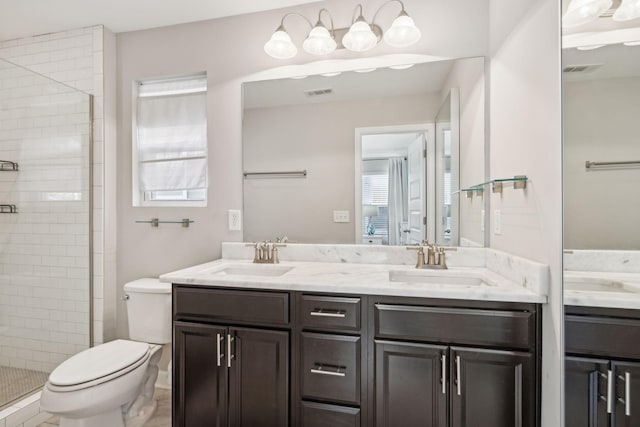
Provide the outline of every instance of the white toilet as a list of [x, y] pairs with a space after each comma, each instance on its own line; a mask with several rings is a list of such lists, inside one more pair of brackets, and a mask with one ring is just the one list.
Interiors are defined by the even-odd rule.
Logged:
[[171, 342], [171, 285], [152, 279], [146, 278], [127, 283], [124, 287], [129, 323], [130, 340], [115, 340], [83, 351], [66, 360], [51, 373], [42, 393], [40, 404], [42, 410], [60, 417], [60, 427], [140, 427], [152, 416], [156, 408], [156, 402], [153, 398], [154, 385], [158, 375], [158, 364], [162, 351], [162, 345]]

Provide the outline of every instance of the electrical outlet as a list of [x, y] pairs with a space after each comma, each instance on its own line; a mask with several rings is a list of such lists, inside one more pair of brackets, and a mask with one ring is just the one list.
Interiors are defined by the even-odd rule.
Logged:
[[239, 210], [234, 210], [230, 209], [229, 211], [228, 209], [228, 230], [231, 231], [241, 231], [242, 227], [242, 218], [241, 211]]
[[334, 223], [348, 223], [349, 221], [349, 211], [347, 210], [334, 210], [333, 213], [333, 219]]
[[485, 230], [485, 209], [481, 210], [481, 218], [480, 231], [484, 232]]
[[500, 235], [501, 233], [501, 210], [497, 209], [494, 212], [494, 223], [493, 230], [495, 235]]

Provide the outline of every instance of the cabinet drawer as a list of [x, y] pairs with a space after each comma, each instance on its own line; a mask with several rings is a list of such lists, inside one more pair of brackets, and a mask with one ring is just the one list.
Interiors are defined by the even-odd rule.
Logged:
[[174, 320], [208, 320], [216, 322], [228, 322], [263, 323], [281, 325], [289, 324], [289, 293], [231, 290], [197, 287], [188, 287], [174, 286], [173, 300]]
[[503, 347], [528, 348], [534, 346], [535, 334], [535, 322], [533, 313], [526, 312], [476, 309], [466, 309], [420, 306], [412, 306], [375, 304], [375, 330], [376, 338], [382, 338], [429, 342], [440, 342], [444, 343], [453, 342], [460, 344], [481, 345]]
[[306, 398], [318, 399], [358, 405], [360, 401], [360, 337], [310, 333], [303, 332], [301, 336], [301, 382], [302, 396]]
[[346, 330], [360, 330], [361, 305], [360, 298], [352, 297], [341, 297], [310, 295], [302, 294], [300, 301], [300, 317], [303, 328], [333, 329]]
[[301, 404], [301, 418], [303, 427], [360, 427], [360, 408], [345, 407], [334, 405], [303, 401]]
[[625, 358], [640, 358], [640, 320], [636, 319], [615, 318], [595, 316], [565, 315], [565, 347], [567, 353], [573, 353]]

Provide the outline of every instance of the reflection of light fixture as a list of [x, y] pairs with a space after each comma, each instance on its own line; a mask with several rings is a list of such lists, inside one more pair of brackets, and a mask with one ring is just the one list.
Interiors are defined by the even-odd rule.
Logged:
[[414, 66], [416, 64], [409, 63], [411, 64], [406, 64], [390, 66], [389, 68], [396, 70], [402, 70], [410, 68]]
[[358, 69], [354, 70], [355, 72], [360, 73], [368, 73], [376, 70], [376, 68], [369, 68], [365, 69]]
[[612, 0], [571, 0], [566, 13], [565, 14], [562, 19], [562, 26], [565, 28], [575, 27], [592, 21], [598, 18], [604, 12], [611, 8], [612, 4]]
[[640, 40], [637, 41], [627, 42], [622, 43], [626, 46], [640, 46]]
[[[297, 13], [289, 13], [284, 15], [279, 26], [264, 47], [265, 52], [272, 57], [279, 59], [288, 59], [294, 57], [298, 51], [284, 27], [284, 20], [289, 16], [294, 15], [303, 18], [312, 29], [303, 43], [303, 48], [306, 52], [316, 55], [324, 55], [332, 52], [338, 47], [334, 37], [337, 30], [345, 33], [342, 39], [342, 46], [350, 51], [361, 52], [368, 51], [377, 45], [382, 37], [389, 46], [401, 48], [415, 44], [421, 38], [421, 33], [410, 16], [406, 13], [403, 2], [399, 0], [388, 0], [380, 6], [374, 15], [370, 25], [363, 16], [363, 4], [358, 4], [354, 12], [358, 11], [357, 18], [355, 12], [351, 26], [347, 29], [334, 30], [332, 17], [327, 9], [321, 9], [318, 15], [318, 20], [315, 26], [305, 17]], [[388, 30], [383, 33], [380, 27], [374, 23], [380, 11], [389, 3], [399, 3], [401, 8], [399, 15], [395, 18]], [[331, 22], [330, 32], [321, 20], [322, 11], [328, 14]]]
[[622, 3], [614, 13], [612, 17], [613, 21], [626, 21], [638, 18], [640, 18], [640, 0], [622, 0]]
[[332, 77], [337, 76], [341, 74], [341, 72], [329, 72], [325, 73], [321, 73], [320, 75], [326, 77]]
[[585, 51], [597, 49], [606, 46], [602, 44], [598, 45], [579, 46], [577, 48], [577, 50]]

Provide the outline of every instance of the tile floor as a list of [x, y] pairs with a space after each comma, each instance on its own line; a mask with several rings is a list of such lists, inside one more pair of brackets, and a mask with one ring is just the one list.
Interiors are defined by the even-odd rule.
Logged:
[[[153, 417], [146, 423], [144, 427], [171, 427], [171, 390], [156, 388], [154, 397], [158, 402], [158, 407]], [[36, 427], [55, 427], [59, 425], [58, 419], [54, 417]]]

